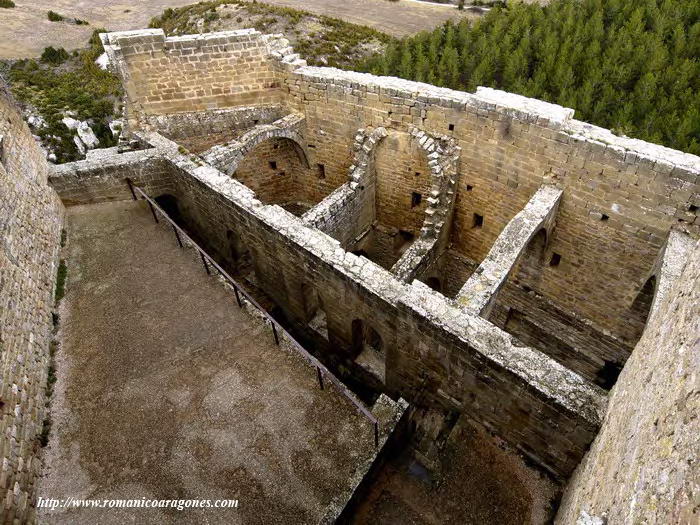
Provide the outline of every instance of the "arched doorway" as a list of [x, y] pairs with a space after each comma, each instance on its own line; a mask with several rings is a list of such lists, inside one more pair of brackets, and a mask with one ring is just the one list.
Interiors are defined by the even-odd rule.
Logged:
[[153, 199], [178, 226], [184, 227], [183, 219], [178, 202], [178, 199], [174, 196], [170, 194], [163, 194]]

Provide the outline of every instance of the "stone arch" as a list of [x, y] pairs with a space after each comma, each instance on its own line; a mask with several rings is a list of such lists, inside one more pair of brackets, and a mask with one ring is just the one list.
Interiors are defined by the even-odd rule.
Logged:
[[305, 121], [305, 117], [297, 114], [290, 114], [270, 124], [263, 124], [255, 126], [246, 132], [237, 139], [226, 144], [215, 146], [202, 155], [204, 160], [221, 171], [231, 176], [235, 173], [240, 163], [250, 151], [261, 143], [265, 141], [277, 138], [290, 140], [300, 159], [308, 170], [310, 166], [308, 159], [309, 153], [302, 135], [301, 128]]
[[[458, 162], [460, 150], [453, 138], [433, 136], [411, 125], [408, 133], [426, 156], [431, 182], [430, 194], [422, 196], [426, 201], [425, 216], [421, 229], [420, 237], [437, 237], [448, 222], [455, 200], [458, 171]], [[368, 186], [376, 186], [376, 174], [374, 163], [377, 147], [389, 134], [385, 128], [379, 127], [374, 129], [360, 129], [356, 134], [353, 146], [354, 156], [353, 163], [349, 171], [349, 180], [352, 189], [363, 189]]]
[[184, 228], [184, 222], [178, 199], [173, 194], [164, 193], [154, 198], [155, 201], [175, 223]]
[[384, 341], [380, 333], [371, 325], [364, 320], [359, 318], [353, 320], [351, 324], [352, 347], [351, 348], [355, 363], [359, 365], [382, 383], [386, 382], [386, 350], [384, 346]]

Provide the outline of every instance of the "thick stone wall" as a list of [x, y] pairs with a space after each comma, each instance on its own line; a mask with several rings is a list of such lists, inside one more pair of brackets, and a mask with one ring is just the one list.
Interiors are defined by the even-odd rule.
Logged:
[[[555, 226], [537, 281], [522, 283], [561, 307], [590, 321], [596, 328], [631, 340], [640, 320], [632, 316], [630, 305], [643, 284], [639, 278], [650, 270], [671, 226], [681, 220], [696, 228], [699, 191], [700, 158], [654, 145], [613, 136], [609, 132], [571, 119], [572, 110], [514, 95], [485, 90], [470, 94], [402, 80], [307, 66], [294, 71], [287, 79], [294, 110], [306, 115], [308, 129], [323, 133], [326, 148], [346, 152], [358, 127], [379, 126], [398, 132], [414, 125], [430, 133], [451, 135], [461, 148], [460, 178], [452, 237], [453, 249], [475, 261], [482, 261], [506, 224], [520, 211], [542, 183], [552, 183], [564, 190]], [[554, 252], [562, 257], [557, 265], [548, 264]], [[475, 220], [475, 213], [483, 219], [480, 223]]]
[[650, 322], [611, 393], [607, 414], [600, 433], [570, 482], [557, 517], [557, 523], [604, 523], [590, 518], [606, 519], [608, 524], [671, 523], [684, 524], [697, 523], [700, 492], [697, 461], [700, 456], [700, 420], [697, 416], [700, 411], [700, 251], [698, 242], [683, 273]]
[[172, 158], [179, 208], [188, 224], [218, 258], [225, 261], [230, 257], [230, 231], [239, 237], [252, 256], [257, 285], [269, 294], [282, 309], [288, 319], [305, 321], [308, 317], [306, 300], [310, 292], [316, 296], [326, 316], [330, 345], [339, 352], [352, 353], [352, 320], [357, 319], [369, 320], [383, 340], [386, 351], [386, 384], [388, 389], [406, 396], [413, 401], [460, 411], [494, 431], [556, 476], [565, 477], [574, 468], [596, 431], [598, 411], [604, 406], [604, 397], [601, 391], [539, 352], [515, 344], [508, 335], [483, 319], [466, 315], [440, 294], [419, 284], [407, 285], [366, 259], [344, 252], [336, 240], [304, 225], [302, 221], [278, 207], [261, 205], [248, 188], [208, 166], [199, 166], [186, 156], [178, 154], [176, 145], [151, 134], [147, 138]]
[[[127, 95], [127, 113], [130, 121], [146, 122], [151, 115], [201, 111], [232, 107], [273, 104], [282, 99], [282, 73], [285, 67], [283, 55], [279, 60], [269, 60], [270, 54], [284, 52], [287, 42], [280, 37], [262, 36], [254, 29], [166, 38], [162, 29], [103, 34], [103, 42], [107, 53], [123, 80]], [[287, 63], [296, 61], [294, 56]]]
[[35, 521], [34, 507], [36, 479], [41, 467], [39, 439], [46, 414], [45, 393], [50, 356], [49, 347], [51, 338], [55, 280], [59, 256], [63, 208], [56, 194], [47, 184], [48, 165], [43, 152], [35, 141], [4, 86], [0, 85], [0, 360], [0, 523], [19, 523]]
[[54, 166], [48, 180], [65, 205], [76, 205], [128, 199], [133, 197], [126, 179], [131, 179], [133, 183], [153, 195], [170, 194], [174, 189], [169, 165], [155, 149], [149, 149], [130, 152], [119, 153], [116, 147], [103, 150], [93, 150], [85, 160]]

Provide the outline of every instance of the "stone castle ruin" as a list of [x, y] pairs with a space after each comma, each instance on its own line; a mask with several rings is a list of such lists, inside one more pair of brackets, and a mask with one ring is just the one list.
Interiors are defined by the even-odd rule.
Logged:
[[[33, 521], [42, 460], [37, 441], [44, 418], [54, 280], [58, 265], [64, 214], [74, 206], [132, 200], [134, 186], [153, 199], [238, 281], [244, 282], [275, 319], [359, 396], [389, 406], [379, 445], [411, 439], [427, 463], [440, 453], [438, 439], [456, 417], [484, 429], [565, 488], [556, 519], [559, 523], [691, 522], [697, 518], [700, 300], [700, 157], [624, 137], [574, 119], [574, 110], [488, 88], [466, 93], [408, 81], [306, 65], [282, 37], [250, 30], [170, 37], [155, 29], [103, 34], [104, 47], [126, 90], [126, 123], [121, 147], [89, 152], [86, 160], [50, 167], [5, 92], [0, 93], [0, 179], [2, 240], [0, 285], [2, 365], [2, 503], [7, 522]], [[329, 509], [312, 517], [319, 521], [341, 518], [381, 451], [376, 449]], [[413, 438], [399, 437], [400, 422], [414, 415]]]

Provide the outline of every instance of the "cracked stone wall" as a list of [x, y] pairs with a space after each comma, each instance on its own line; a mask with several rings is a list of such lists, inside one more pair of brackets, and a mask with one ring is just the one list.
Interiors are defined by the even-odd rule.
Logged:
[[35, 520], [33, 502], [36, 496], [36, 479], [41, 467], [39, 439], [46, 413], [45, 391], [49, 364], [49, 345], [51, 338], [55, 279], [58, 263], [63, 213], [63, 207], [55, 193], [47, 184], [48, 166], [43, 152], [35, 141], [4, 86], [0, 84], [0, 378], [0, 523], [31, 522]]
[[570, 482], [557, 517], [557, 523], [568, 524], [587, 517], [605, 519], [610, 523], [697, 523], [700, 492], [697, 461], [700, 456], [700, 379], [698, 375], [700, 368], [700, 242], [696, 244], [684, 271], [648, 326], [611, 393], [607, 413], [600, 433]]

